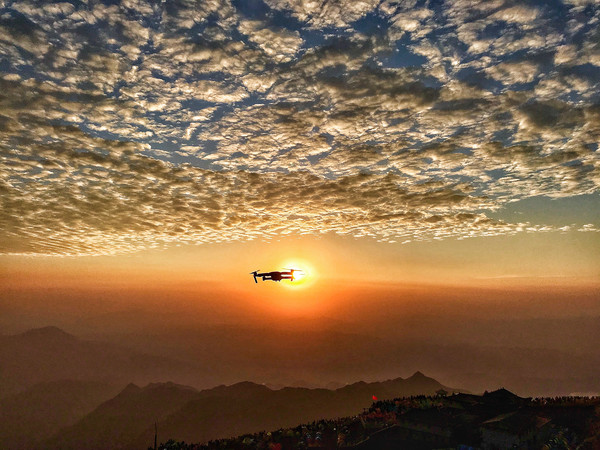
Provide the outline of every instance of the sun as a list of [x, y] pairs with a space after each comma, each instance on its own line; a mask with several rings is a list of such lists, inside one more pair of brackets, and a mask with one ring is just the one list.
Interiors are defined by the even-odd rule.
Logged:
[[294, 269], [294, 280], [286, 282], [284, 286], [291, 288], [297, 288], [306, 287], [313, 283], [316, 277], [316, 273], [311, 265], [307, 261], [296, 259], [289, 259], [281, 266], [288, 270]]

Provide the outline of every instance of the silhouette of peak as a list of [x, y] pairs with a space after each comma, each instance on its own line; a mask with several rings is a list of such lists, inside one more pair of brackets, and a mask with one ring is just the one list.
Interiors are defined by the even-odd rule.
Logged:
[[143, 389], [133, 383], [129, 383], [118, 395], [119, 396], [125, 395], [129, 395], [140, 392]]
[[248, 396], [254, 395], [258, 393], [264, 393], [272, 390], [264, 385], [258, 384], [248, 381], [243, 381], [230, 385], [221, 385], [214, 388], [209, 389], [203, 392], [211, 392], [212, 394], [225, 395], [231, 395]]
[[516, 395], [504, 388], [502, 388], [489, 392], [486, 394], [484, 395], [500, 396], [504, 396], [508, 395], [512, 396]]
[[428, 377], [421, 372], [420, 371], [416, 371], [413, 375], [406, 379], [409, 380], [430, 380], [433, 378]]
[[76, 337], [70, 334], [55, 326], [49, 326], [45, 327], [32, 329], [20, 334], [21, 337], [32, 338], [57, 339], [63, 339], [76, 340]]
[[520, 399], [522, 398], [504, 388], [501, 388], [494, 391], [484, 393], [483, 397], [487, 398], [498, 399], [508, 400], [515, 399]]

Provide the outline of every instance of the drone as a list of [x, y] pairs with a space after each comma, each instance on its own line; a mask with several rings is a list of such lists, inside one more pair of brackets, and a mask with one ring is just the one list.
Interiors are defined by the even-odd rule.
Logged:
[[279, 282], [282, 280], [287, 280], [294, 281], [294, 272], [304, 272], [299, 269], [283, 269], [286, 270], [282, 272], [276, 271], [263, 273], [259, 273], [259, 269], [250, 273], [254, 278], [255, 283], [258, 283], [257, 277], [261, 277], [263, 281], [270, 280]]

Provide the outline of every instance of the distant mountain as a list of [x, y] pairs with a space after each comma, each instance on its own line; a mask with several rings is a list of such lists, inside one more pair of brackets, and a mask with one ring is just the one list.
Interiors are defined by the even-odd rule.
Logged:
[[124, 384], [131, 382], [145, 383], [170, 379], [190, 384], [201, 377], [205, 378], [207, 370], [188, 362], [183, 362], [165, 357], [158, 357], [127, 349], [114, 344], [81, 340], [55, 327], [45, 327], [10, 336], [0, 336], [0, 398], [23, 391], [37, 384], [66, 379], [88, 381], [98, 381]]
[[0, 449], [23, 449], [37, 447], [41, 441], [49, 438], [59, 429], [72, 425], [103, 402], [117, 394], [123, 385], [117, 385], [109, 383], [86, 381], [61, 380], [36, 385], [23, 392], [18, 393], [0, 400]]
[[[600, 381], [596, 368], [600, 366], [600, 351], [592, 344], [600, 334], [600, 318], [576, 321], [512, 322], [486, 322], [475, 327], [471, 322], [461, 322], [442, 314], [434, 320], [413, 318], [406, 322], [399, 317], [393, 330], [383, 325], [368, 330], [353, 326], [329, 328], [325, 326], [311, 328], [308, 332], [300, 327], [283, 324], [260, 326], [256, 324], [177, 326], [112, 336], [107, 334], [102, 338], [145, 352], [202, 364], [211, 368], [213, 377], [205, 382], [189, 383], [171, 378], [162, 378], [204, 388], [220, 383], [231, 384], [241, 379], [262, 381], [275, 388], [294, 385], [298, 381], [305, 387], [326, 387], [331, 380], [344, 383], [362, 379], [376, 380], [390, 378], [417, 370], [432, 374], [452, 385], [464, 387], [475, 392], [502, 386], [523, 396], [565, 395], [571, 392], [600, 392]], [[455, 334], [459, 337], [445, 341], [442, 334], [431, 332], [440, 327], [447, 333]], [[494, 342], [492, 337], [501, 335], [512, 343], [503, 347], [501, 338]], [[415, 339], [410, 338], [413, 327], [421, 330]], [[556, 337], [546, 330], [562, 329]], [[564, 342], [566, 347], [562, 348], [556, 342]]]
[[48, 327], [43, 327], [29, 330], [18, 335], [21, 339], [25, 340], [29, 340], [31, 342], [39, 342], [47, 340], [61, 341], [65, 342], [78, 340], [76, 337], [55, 326], [46, 326]]
[[252, 432], [290, 426], [323, 418], [333, 418], [355, 414], [370, 406], [374, 395], [381, 399], [420, 394], [432, 394], [445, 386], [419, 372], [406, 379], [399, 378], [382, 382], [372, 383], [358, 382], [336, 390], [295, 388], [289, 387], [278, 390], [272, 390], [265, 386], [249, 382], [238, 383], [230, 386], [220, 386], [199, 392], [187, 387], [171, 384], [149, 385], [143, 388], [131, 385], [114, 398], [104, 403], [76, 424], [63, 430], [51, 440], [45, 443], [45, 448], [76, 449], [80, 448], [93, 449], [113, 448], [130, 449], [147, 448], [154, 440], [154, 422], [158, 423], [159, 440], [163, 442], [171, 438], [191, 442], [200, 442]]

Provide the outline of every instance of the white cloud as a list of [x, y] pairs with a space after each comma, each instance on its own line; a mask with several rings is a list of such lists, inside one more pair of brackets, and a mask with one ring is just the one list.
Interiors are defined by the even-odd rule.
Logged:
[[380, 0], [355, 0], [351, 2], [347, 2], [343, 0], [268, 0], [265, 2], [272, 7], [280, 10], [289, 11], [293, 16], [315, 28], [334, 27], [345, 27], [372, 11], [378, 6]]
[[300, 36], [298, 32], [293, 32], [282, 29], [273, 29], [265, 27], [260, 21], [250, 21], [246, 20], [241, 22], [239, 26], [239, 30], [248, 36], [249, 40], [256, 44], [270, 57], [279, 62], [287, 62], [292, 60], [303, 44], [303, 40]]

